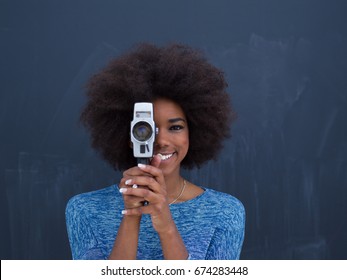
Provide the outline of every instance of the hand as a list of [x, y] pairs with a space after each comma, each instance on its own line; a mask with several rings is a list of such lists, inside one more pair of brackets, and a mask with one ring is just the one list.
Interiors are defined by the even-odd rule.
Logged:
[[[124, 172], [121, 182], [121, 186], [125, 186], [120, 189], [123, 195], [125, 203], [125, 210], [124, 215], [130, 216], [134, 215], [139, 217], [143, 214], [150, 214], [151, 216], [153, 227], [158, 233], [168, 231], [174, 227], [175, 227], [168, 204], [165, 180], [162, 171], [158, 168], [160, 164], [161, 159], [159, 156], [155, 156], [150, 165], [140, 165], [137, 167], [131, 168]], [[143, 186], [145, 187], [131, 188], [134, 184], [138, 186]], [[148, 202], [148, 205], [143, 205], [144, 200]]]
[[[131, 195], [128, 191], [128, 189], [134, 189], [141, 188], [148, 189], [148, 187], [144, 186], [138, 186], [137, 184], [133, 183], [132, 184], [132, 180], [135, 176], [139, 176], [144, 174], [143, 173], [138, 167], [133, 167], [123, 172], [123, 177], [121, 180], [119, 185], [120, 189], [119, 191], [123, 194], [123, 197], [125, 209], [131, 209], [140, 207], [144, 205], [145, 201], [144, 197], [140, 197], [135, 195]], [[137, 215], [141, 217], [141, 214]], [[127, 194], [124, 193], [127, 192]]]

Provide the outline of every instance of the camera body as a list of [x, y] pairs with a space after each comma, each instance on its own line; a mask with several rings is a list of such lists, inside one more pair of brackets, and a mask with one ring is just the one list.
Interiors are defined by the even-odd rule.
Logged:
[[137, 158], [139, 163], [144, 163], [148, 165], [149, 159], [153, 157], [155, 136], [157, 132], [153, 116], [153, 103], [139, 102], [134, 104], [134, 108], [133, 119], [131, 122], [130, 134], [131, 136], [131, 141], [133, 145], [133, 153], [135, 158]]

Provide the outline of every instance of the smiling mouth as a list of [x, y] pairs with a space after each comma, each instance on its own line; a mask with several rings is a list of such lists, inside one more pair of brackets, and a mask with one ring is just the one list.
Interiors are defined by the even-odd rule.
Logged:
[[165, 155], [158, 153], [157, 156], [158, 154], [161, 158], [161, 161], [165, 161], [171, 158], [175, 153], [165, 154]]

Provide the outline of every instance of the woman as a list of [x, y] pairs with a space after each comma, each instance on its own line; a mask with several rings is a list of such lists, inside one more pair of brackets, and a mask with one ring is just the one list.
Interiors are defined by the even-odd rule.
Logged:
[[[218, 192], [206, 187], [198, 186], [182, 177], [180, 171], [182, 167], [188, 168], [199, 167], [208, 160], [214, 159], [222, 147], [222, 142], [229, 134], [229, 128], [234, 116], [226, 89], [227, 85], [222, 72], [210, 64], [199, 51], [183, 45], [171, 45], [160, 48], [150, 44], [143, 44], [112, 61], [109, 65], [91, 78], [88, 88], [88, 102], [80, 118], [91, 133], [92, 144], [115, 169], [124, 171], [119, 184], [95, 191], [78, 195], [72, 198], [67, 205], [66, 214], [67, 227], [73, 259], [239, 259], [244, 236], [245, 213], [242, 203], [229, 194]], [[153, 157], [149, 165], [137, 164], [132, 152], [129, 131], [135, 102], [153, 102], [154, 120], [159, 130], [155, 140]]]

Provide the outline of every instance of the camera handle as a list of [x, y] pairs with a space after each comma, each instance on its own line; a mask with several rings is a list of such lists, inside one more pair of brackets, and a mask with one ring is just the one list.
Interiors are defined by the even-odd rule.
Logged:
[[[150, 163], [150, 159], [148, 158], [137, 158], [137, 162], [138, 164], [142, 164], [149, 165]], [[143, 204], [145, 206], [146, 206], [150, 203], [148, 201], [144, 201]]]
[[150, 159], [148, 158], [137, 158], [137, 162], [138, 164], [142, 164], [149, 165], [150, 163]]

